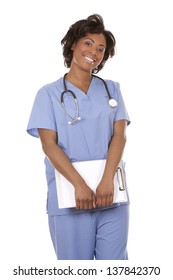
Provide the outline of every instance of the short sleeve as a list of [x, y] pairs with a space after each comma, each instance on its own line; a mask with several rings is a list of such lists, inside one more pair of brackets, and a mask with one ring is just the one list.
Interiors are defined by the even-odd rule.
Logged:
[[31, 112], [29, 120], [27, 127], [27, 131], [30, 135], [35, 137], [39, 137], [38, 132], [38, 128], [42, 128], [46, 129], [55, 130], [56, 132], [56, 127], [54, 115], [53, 106], [51, 98], [47, 89], [45, 88], [47, 87], [43, 87], [43, 88], [39, 90], [35, 98]]
[[129, 125], [131, 121], [130, 120], [129, 115], [126, 109], [125, 103], [123, 99], [123, 96], [122, 96], [119, 83], [115, 82], [117, 83], [114, 83], [115, 88], [114, 93], [115, 94], [115, 98], [118, 102], [117, 109], [115, 114], [114, 121], [121, 120], [123, 119], [127, 121], [127, 125]]

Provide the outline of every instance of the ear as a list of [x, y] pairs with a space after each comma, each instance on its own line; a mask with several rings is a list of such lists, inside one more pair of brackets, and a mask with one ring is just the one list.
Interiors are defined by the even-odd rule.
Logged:
[[71, 47], [71, 50], [74, 50], [76, 43], [74, 42]]

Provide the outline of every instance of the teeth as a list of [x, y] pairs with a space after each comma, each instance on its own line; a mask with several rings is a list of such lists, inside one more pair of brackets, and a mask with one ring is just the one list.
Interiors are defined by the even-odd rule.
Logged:
[[85, 58], [87, 61], [92, 63], [92, 65], [95, 61], [95, 60], [89, 57], [85, 56]]
[[92, 62], [93, 62], [93, 59], [89, 58], [90, 57], [85, 57], [86, 59]]

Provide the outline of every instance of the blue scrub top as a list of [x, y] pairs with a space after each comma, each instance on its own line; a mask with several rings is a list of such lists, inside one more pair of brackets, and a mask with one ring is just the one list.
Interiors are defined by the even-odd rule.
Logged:
[[[78, 102], [80, 120], [70, 125], [68, 124], [69, 118], [65, 113], [61, 103], [61, 94], [64, 90], [63, 79], [62, 76], [60, 79], [52, 83], [46, 85], [41, 88], [36, 95], [27, 128], [27, 132], [34, 137], [39, 137], [38, 132], [38, 128], [50, 129], [56, 131], [58, 134], [58, 140], [57, 144], [64, 152], [67, 155], [71, 162], [88, 160], [105, 159], [107, 158], [108, 149], [111, 138], [113, 134], [113, 125], [115, 121], [125, 119], [129, 125], [130, 121], [121, 93], [119, 83], [109, 80], [105, 80], [109, 89], [112, 98], [116, 99], [118, 105], [113, 108], [108, 105], [109, 98], [107, 92], [103, 83], [99, 78], [93, 77], [89, 88], [87, 94], [82, 91], [69, 82], [67, 80], [66, 82], [68, 90], [72, 90], [75, 94]], [[92, 210], [80, 210], [75, 208], [59, 209], [58, 204], [55, 179], [54, 168], [50, 161], [45, 157], [46, 176], [48, 188], [47, 213], [51, 215], [59, 215], [84, 212]], [[64, 101], [66, 110], [71, 116], [75, 118], [76, 110], [74, 99], [70, 93], [66, 93], [64, 96]], [[117, 206], [117, 204], [114, 204], [108, 207], [100, 207], [95, 209], [94, 211]]]

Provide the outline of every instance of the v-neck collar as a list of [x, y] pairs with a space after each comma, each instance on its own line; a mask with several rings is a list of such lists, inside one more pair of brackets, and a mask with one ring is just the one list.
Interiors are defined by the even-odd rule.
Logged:
[[66, 80], [67, 90], [71, 90], [74, 91], [75, 95], [77, 93], [84, 94], [82, 95], [86, 96], [90, 95], [90, 91], [91, 93], [94, 86], [96, 79], [93, 75], [90, 83], [90, 84], [86, 93], [76, 86], [70, 82], [71, 81]]

